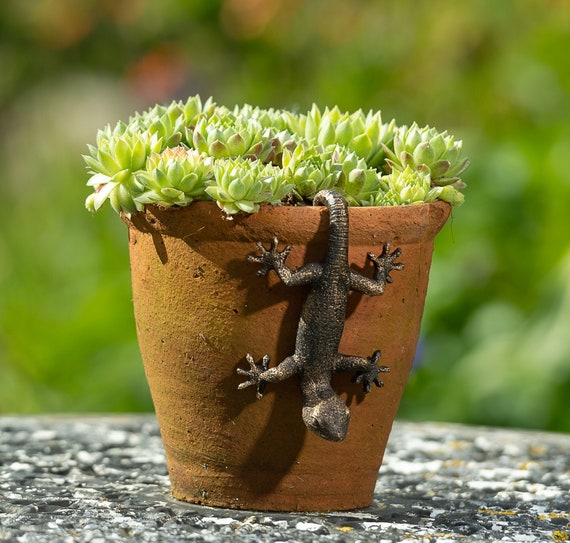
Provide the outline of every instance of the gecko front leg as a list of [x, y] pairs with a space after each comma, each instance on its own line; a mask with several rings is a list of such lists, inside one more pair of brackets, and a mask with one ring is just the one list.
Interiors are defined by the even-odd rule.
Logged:
[[262, 359], [260, 364], [256, 364], [251, 354], [247, 353], [246, 358], [250, 366], [250, 370], [245, 370], [241, 368], [237, 368], [237, 374], [247, 376], [249, 379], [238, 385], [238, 389], [242, 389], [256, 385], [257, 387], [257, 399], [262, 398], [266, 383], [271, 382], [279, 382], [289, 378], [298, 373], [299, 373], [300, 367], [294, 355], [288, 357], [276, 367], [269, 368], [269, 363], [271, 359], [270, 355], [265, 355]]
[[259, 277], [266, 275], [269, 271], [274, 270], [282, 282], [287, 286], [296, 286], [303, 285], [314, 282], [321, 276], [323, 266], [319, 263], [312, 263], [305, 265], [298, 269], [293, 270], [287, 266], [285, 262], [287, 257], [291, 251], [291, 247], [287, 246], [281, 251], [278, 250], [278, 239], [274, 236], [268, 249], [260, 242], [256, 244], [260, 254], [248, 256], [248, 261], [263, 265], [257, 273]]
[[278, 240], [275, 236], [271, 241], [270, 248], [267, 250], [261, 242], [257, 242], [256, 244], [260, 252], [259, 255], [248, 255], [248, 261], [256, 263], [262, 264], [262, 268], [256, 273], [260, 278], [271, 270], [275, 270], [280, 276], [286, 270], [291, 274], [291, 270], [285, 265], [285, 261], [291, 250], [291, 246], [287, 246], [281, 251], [278, 250]]
[[392, 283], [390, 272], [394, 270], [403, 270], [404, 264], [395, 260], [403, 253], [399, 247], [390, 253], [390, 243], [384, 243], [382, 253], [378, 256], [370, 252], [366, 255], [373, 264], [375, 269], [373, 278], [369, 278], [358, 273], [350, 269], [350, 288], [368, 295], [375, 296], [383, 294], [388, 283]]

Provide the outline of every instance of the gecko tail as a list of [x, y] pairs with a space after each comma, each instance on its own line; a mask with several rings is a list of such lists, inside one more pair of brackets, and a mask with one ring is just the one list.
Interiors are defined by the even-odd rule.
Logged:
[[334, 247], [334, 251], [327, 251], [327, 257], [340, 264], [347, 262], [348, 256], [348, 238], [349, 226], [348, 205], [346, 200], [341, 193], [330, 189], [326, 189], [318, 192], [313, 200], [313, 205], [318, 206], [323, 205], [328, 209], [329, 215], [329, 246]]
[[348, 215], [348, 205], [346, 200], [340, 192], [329, 189], [318, 191], [313, 200], [313, 206], [326, 206], [330, 214], [330, 219], [331, 223], [345, 222]]

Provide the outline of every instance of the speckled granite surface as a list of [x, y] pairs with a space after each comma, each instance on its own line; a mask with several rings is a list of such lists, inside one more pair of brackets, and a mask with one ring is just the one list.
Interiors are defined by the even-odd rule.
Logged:
[[268, 541], [298, 542], [417, 541], [498, 541], [531, 542], [570, 541], [570, 435], [476, 428], [455, 425], [396, 423], [378, 480], [372, 507], [350, 513], [326, 514], [290, 514], [252, 513], [200, 507], [178, 502], [169, 497], [169, 484], [158, 430], [154, 416], [118, 416], [114, 417], [0, 417], [0, 541], [31, 543], [103, 542]]

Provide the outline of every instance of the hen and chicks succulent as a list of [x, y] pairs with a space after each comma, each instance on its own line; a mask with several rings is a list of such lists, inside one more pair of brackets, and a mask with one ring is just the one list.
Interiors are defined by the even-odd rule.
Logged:
[[158, 106], [97, 132], [96, 145], [88, 146], [89, 154], [84, 156], [90, 175], [88, 183], [94, 190], [87, 198], [85, 207], [95, 212], [108, 200], [115, 211], [128, 215], [143, 210], [145, 205], [184, 206], [195, 200], [214, 200], [227, 215], [257, 212], [262, 204], [309, 204], [320, 189], [332, 188], [344, 194], [351, 206], [407, 205], [443, 200], [455, 205], [462, 204], [464, 183], [458, 177], [469, 165], [468, 159], [461, 156], [462, 142], [431, 127], [397, 126], [394, 120], [384, 124], [380, 112], [343, 112], [337, 107], [320, 110], [315, 104], [307, 113], [299, 114], [284, 110], [264, 109], [246, 105], [230, 109], [216, 104], [211, 98], [203, 102], [199, 96], [192, 96], [186, 102], [176, 101], [168, 106]]

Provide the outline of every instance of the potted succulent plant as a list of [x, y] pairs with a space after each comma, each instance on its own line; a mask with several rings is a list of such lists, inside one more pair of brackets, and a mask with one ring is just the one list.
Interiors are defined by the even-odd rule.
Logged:
[[[194, 96], [185, 101], [156, 107], [101, 130], [85, 158], [90, 174], [87, 208], [95, 212], [108, 200], [128, 225], [135, 316], [142, 357], [162, 435], [174, 497], [193, 502], [237, 508], [271, 510], [322, 510], [358, 508], [369, 504], [388, 437], [415, 354], [435, 237], [454, 206], [463, 203], [461, 174], [469, 162], [461, 154], [461, 142], [430, 127], [404, 126], [383, 122], [380, 112], [350, 112], [314, 106], [306, 113], [243, 106], [231, 109]], [[367, 394], [375, 384], [384, 388]]]

